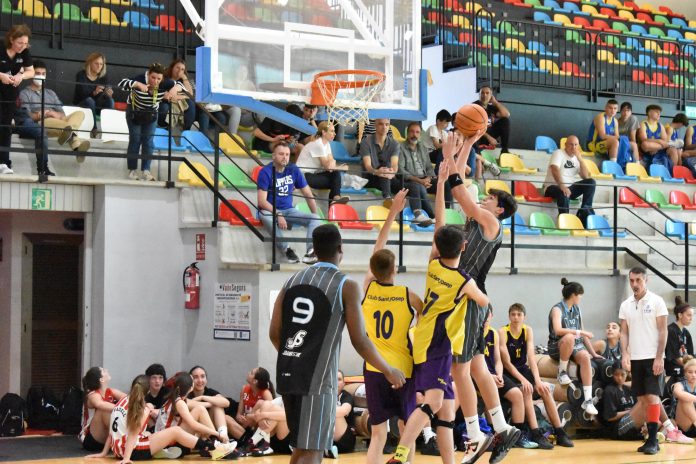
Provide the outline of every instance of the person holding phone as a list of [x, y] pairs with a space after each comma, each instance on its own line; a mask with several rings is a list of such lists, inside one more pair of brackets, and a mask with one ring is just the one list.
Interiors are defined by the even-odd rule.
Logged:
[[96, 136], [96, 116], [100, 115], [102, 109], [114, 109], [113, 89], [109, 84], [105, 56], [99, 52], [92, 52], [86, 57], [84, 68], [76, 74], [73, 104], [81, 107], [88, 108], [92, 111], [95, 121], [95, 125], [92, 130], [92, 137]]

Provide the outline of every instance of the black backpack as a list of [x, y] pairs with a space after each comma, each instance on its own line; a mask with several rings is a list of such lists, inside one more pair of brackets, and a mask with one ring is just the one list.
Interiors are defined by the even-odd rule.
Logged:
[[60, 401], [56, 396], [49, 388], [40, 386], [31, 386], [27, 395], [27, 401], [28, 423], [30, 428], [41, 430], [46, 430], [57, 429], [60, 409]]
[[0, 437], [12, 437], [22, 435], [25, 430], [25, 417], [26, 403], [19, 395], [11, 393], [7, 393], [0, 400]]
[[83, 404], [83, 392], [77, 387], [73, 386], [67, 388], [64, 394], [62, 404], [60, 408], [58, 426], [58, 430], [64, 434], [75, 435], [79, 433], [81, 429], [82, 412]]

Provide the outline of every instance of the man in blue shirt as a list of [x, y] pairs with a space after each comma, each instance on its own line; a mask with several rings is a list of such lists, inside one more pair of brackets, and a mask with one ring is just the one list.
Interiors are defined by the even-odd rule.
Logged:
[[[299, 263], [299, 258], [293, 249], [289, 247], [288, 243], [282, 240], [282, 231], [293, 225], [301, 225], [307, 227], [307, 251], [301, 261], [307, 264], [314, 264], [317, 260], [312, 245], [312, 231], [321, 224], [316, 205], [312, 192], [299, 168], [294, 164], [289, 164], [290, 154], [290, 148], [286, 142], [280, 141], [275, 145], [272, 155], [272, 162], [265, 166], [259, 173], [258, 179], [257, 202], [259, 210], [259, 218], [268, 230], [272, 230], [273, 219], [272, 214], [274, 202], [277, 216], [276, 245], [280, 251], [284, 253], [289, 263]], [[300, 190], [305, 198], [310, 209], [311, 213], [304, 213], [293, 207], [292, 193], [296, 189]], [[276, 181], [275, 188], [271, 189], [273, 174], [275, 168]]]

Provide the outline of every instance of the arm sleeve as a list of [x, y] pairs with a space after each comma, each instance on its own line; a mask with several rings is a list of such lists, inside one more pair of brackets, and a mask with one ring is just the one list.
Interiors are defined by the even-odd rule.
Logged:
[[602, 413], [604, 420], [608, 421], [614, 417], [615, 417], [618, 411], [617, 404], [617, 388], [612, 385], [607, 388], [604, 393], [603, 400], [603, 409]]
[[270, 171], [266, 169], [262, 169], [259, 173], [257, 180], [257, 184], [259, 189], [265, 191], [269, 191], [271, 180], [269, 173]]
[[432, 138], [440, 140], [440, 132], [435, 124], [428, 129], [427, 135]]
[[564, 155], [562, 150], [556, 150], [553, 154], [549, 162], [549, 166], [554, 165], [560, 168], [562, 167], [562, 163], [564, 156]]
[[22, 68], [34, 67], [33, 66], [33, 59], [29, 50], [30, 49], [25, 49], [23, 53], [22, 54], [23, 59]]
[[667, 343], [666, 341], [665, 356], [666, 360], [672, 361], [680, 357], [680, 346], [679, 335], [677, 331], [679, 329], [675, 325], [671, 324], [668, 326]]
[[79, 71], [76, 76], [76, 82], [75, 86], [73, 104], [79, 104], [90, 96], [94, 89], [94, 86], [88, 83], [86, 76], [84, 71]]
[[308, 185], [306, 180], [304, 176], [300, 170], [296, 165], [293, 174], [295, 186], [297, 189], [301, 189], [307, 186]]
[[663, 316], [668, 316], [669, 313], [663, 298], [658, 298], [657, 307], [657, 314], [656, 314], [658, 317]]

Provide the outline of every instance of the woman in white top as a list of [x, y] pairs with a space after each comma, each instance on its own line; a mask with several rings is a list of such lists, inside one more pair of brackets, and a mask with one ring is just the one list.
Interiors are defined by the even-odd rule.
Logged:
[[332, 155], [330, 142], [335, 138], [335, 131], [333, 125], [325, 121], [318, 125], [317, 133], [312, 141], [305, 145], [297, 159], [297, 166], [301, 168], [310, 187], [316, 189], [329, 189], [329, 202], [346, 204], [349, 200], [349, 197], [340, 195], [341, 183], [341, 171], [345, 171], [349, 168], [344, 164], [338, 165]]

